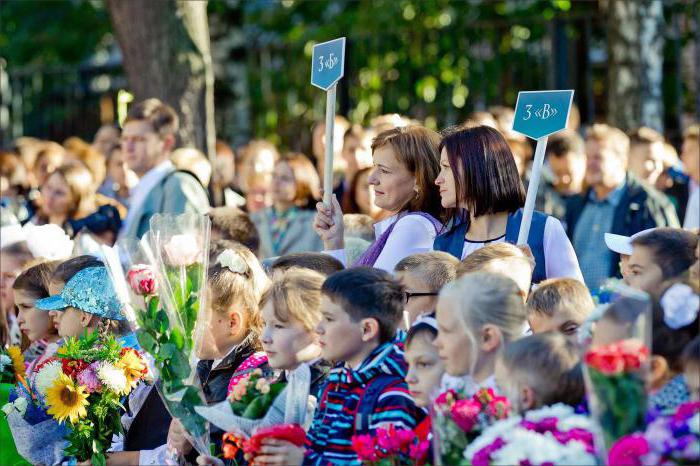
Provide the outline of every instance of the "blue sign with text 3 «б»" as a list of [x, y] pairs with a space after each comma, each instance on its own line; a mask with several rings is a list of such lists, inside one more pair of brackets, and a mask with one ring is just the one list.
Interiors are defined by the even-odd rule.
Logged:
[[327, 91], [344, 76], [345, 43], [347, 39], [341, 38], [318, 44], [313, 47], [311, 84], [324, 90]]
[[574, 92], [573, 90], [554, 90], [550, 91], [527, 91], [519, 92], [515, 112], [513, 130], [533, 139], [538, 139], [552, 134], [565, 128], [566, 126]]

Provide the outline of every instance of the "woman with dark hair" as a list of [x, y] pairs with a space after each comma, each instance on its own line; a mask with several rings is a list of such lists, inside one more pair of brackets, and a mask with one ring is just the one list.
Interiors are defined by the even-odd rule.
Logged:
[[[475, 126], [453, 130], [444, 135], [439, 147], [441, 170], [435, 181], [440, 189], [442, 206], [451, 211], [450, 228], [435, 239], [434, 249], [448, 252], [460, 259], [489, 243], [506, 241], [512, 243], [517, 241], [526, 194], [512, 153], [504, 137], [495, 129], [485, 126]], [[547, 278], [566, 277], [583, 280], [574, 250], [560, 222], [554, 217], [534, 211], [528, 241], [535, 260], [533, 282], [537, 283]]]
[[[374, 225], [376, 240], [353, 265], [364, 265], [391, 271], [400, 260], [409, 255], [430, 250], [437, 233], [443, 226], [439, 220], [442, 210], [438, 191], [433, 182], [439, 171], [439, 135], [433, 131], [420, 126], [409, 126], [387, 130], [381, 133], [372, 142], [373, 168], [367, 180], [374, 190], [376, 206], [393, 214]], [[316, 231], [323, 240], [325, 250], [346, 265], [346, 260], [344, 239], [343, 214], [337, 199], [333, 198], [331, 209], [321, 203], [317, 204], [317, 214], [314, 226]]]
[[312, 229], [315, 212], [311, 209], [320, 196], [319, 178], [313, 165], [305, 155], [298, 153], [290, 153], [279, 159], [275, 164], [273, 169], [271, 190], [273, 205], [250, 215], [259, 233], [260, 241], [259, 255], [263, 258], [275, 257], [294, 252], [320, 251], [324, 245]]

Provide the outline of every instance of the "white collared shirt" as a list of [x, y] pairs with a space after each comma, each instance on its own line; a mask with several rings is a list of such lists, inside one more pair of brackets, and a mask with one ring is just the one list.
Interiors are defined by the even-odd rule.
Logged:
[[120, 237], [128, 231], [131, 225], [135, 220], [135, 216], [141, 209], [148, 195], [158, 183], [160, 183], [165, 177], [174, 167], [170, 160], [165, 160], [148, 171], [139, 181], [139, 183], [130, 190], [128, 213], [120, 231]]

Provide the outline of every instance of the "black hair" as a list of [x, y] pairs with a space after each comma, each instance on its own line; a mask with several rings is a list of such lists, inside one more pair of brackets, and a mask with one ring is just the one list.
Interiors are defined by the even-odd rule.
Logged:
[[572, 153], [580, 157], [585, 157], [585, 150], [583, 138], [575, 131], [570, 129], [565, 129], [549, 137], [547, 144], [546, 152], [547, 156], [553, 156], [558, 158], [571, 153]]
[[462, 127], [450, 129], [445, 132], [439, 146], [440, 153], [445, 148], [454, 177], [458, 208], [453, 215], [453, 225], [469, 220], [469, 214], [474, 217], [503, 212], [512, 213], [524, 206], [525, 198], [525, 190], [519, 175], [512, 151], [505, 139], [495, 128], [483, 126]]
[[655, 301], [653, 306], [652, 329], [652, 354], [664, 357], [670, 370], [677, 373], [683, 371], [683, 360], [682, 356], [686, 347], [693, 339], [698, 337], [699, 331], [699, 322], [696, 314], [694, 321], [682, 327], [675, 329], [668, 326], [665, 320], [665, 311], [659, 302]]
[[363, 266], [345, 270], [336, 273], [327, 278], [320, 290], [334, 302], [340, 305], [353, 321], [359, 321], [366, 318], [373, 318], [378, 322], [380, 343], [384, 343], [393, 339], [402, 317], [404, 299], [402, 286], [386, 271]]
[[104, 267], [104, 263], [95, 257], [90, 255], [82, 255], [67, 260], [57, 265], [52, 275], [51, 280], [66, 283], [75, 275], [82, 270], [92, 267]]
[[678, 276], [690, 268], [696, 261], [695, 252], [698, 240], [697, 234], [678, 228], [657, 228], [652, 231], [639, 236], [632, 241], [632, 245], [645, 247], [649, 249], [654, 257], [654, 261], [661, 269], [664, 280]]

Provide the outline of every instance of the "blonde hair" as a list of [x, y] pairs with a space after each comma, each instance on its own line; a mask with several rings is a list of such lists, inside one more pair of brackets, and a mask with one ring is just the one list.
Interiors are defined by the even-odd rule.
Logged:
[[[473, 272], [465, 275], [453, 282], [446, 285], [440, 293], [440, 298], [451, 298], [455, 304], [453, 311], [461, 323], [473, 347], [477, 347], [476, 331], [487, 325], [494, 325], [500, 330], [503, 344], [512, 341], [522, 336], [526, 321], [526, 312], [524, 303], [517, 285], [513, 280], [503, 275], [485, 272]], [[471, 370], [472, 374], [477, 362], [475, 355], [472, 351]]]
[[463, 259], [457, 266], [456, 273], [458, 278], [468, 273], [480, 271], [490, 263], [497, 260], [513, 259], [527, 263], [533, 271], [535, 267], [535, 261], [519, 247], [509, 243], [504, 242], [502, 243], [495, 243], [489, 244], [473, 252]]
[[425, 281], [431, 292], [437, 292], [446, 284], [455, 280], [457, 268], [459, 261], [453, 256], [447, 253], [440, 251], [429, 251], [431, 252], [419, 253], [408, 256], [401, 260], [395, 267], [394, 272], [407, 272], [417, 274]]
[[593, 311], [595, 305], [588, 289], [585, 285], [576, 279], [566, 278], [556, 278], [543, 281], [539, 285], [530, 295], [527, 301], [527, 310], [529, 315], [539, 313], [551, 317], [558, 313], [567, 312], [572, 314], [582, 321]]
[[282, 322], [288, 322], [292, 320], [298, 320], [307, 331], [313, 331], [321, 319], [320, 305], [321, 299], [321, 287], [325, 279], [323, 275], [312, 270], [298, 267], [292, 268], [274, 273], [271, 286], [263, 295], [260, 305], [261, 309], [271, 299], [275, 316]]
[[517, 374], [524, 383], [531, 387], [535, 393], [535, 408], [556, 403], [564, 403], [575, 406], [582, 401], [584, 394], [584, 383], [578, 350], [575, 344], [557, 332], [547, 332], [530, 336], [508, 343], [501, 354], [501, 360], [509, 374]]
[[[210, 291], [211, 306], [214, 312], [230, 314], [232, 307], [236, 304], [236, 309], [245, 312], [244, 317], [247, 321], [248, 330], [258, 342], [262, 327], [262, 322], [259, 305], [262, 295], [269, 284], [269, 280], [258, 260], [252, 252], [244, 246], [232, 242], [226, 249], [216, 248], [212, 250], [208, 272], [208, 284]], [[232, 250], [245, 264], [243, 271], [233, 271], [217, 262], [218, 255], [225, 250]]]
[[620, 157], [627, 158], [630, 146], [630, 139], [621, 129], [605, 124], [598, 123], [591, 126], [586, 133], [586, 139], [607, 143], [608, 147], [617, 153]]

